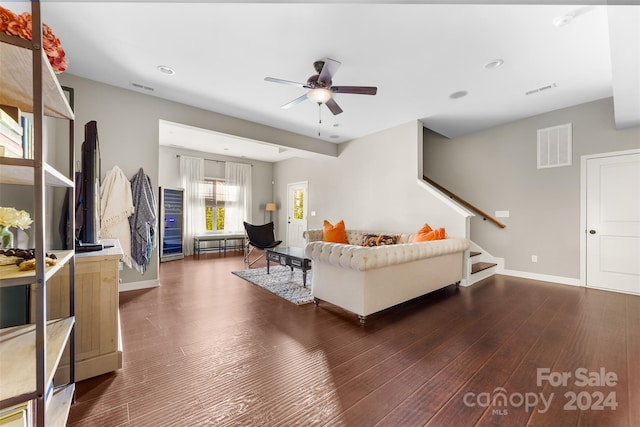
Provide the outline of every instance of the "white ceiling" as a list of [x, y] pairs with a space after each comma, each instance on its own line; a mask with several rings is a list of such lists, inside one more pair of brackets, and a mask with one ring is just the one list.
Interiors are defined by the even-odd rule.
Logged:
[[[206, 2], [43, 2], [43, 17], [61, 40], [71, 63], [67, 73], [328, 141], [339, 143], [417, 119], [433, 130], [451, 138], [548, 111], [625, 93], [627, 100], [616, 104], [616, 110], [632, 110], [632, 123], [635, 104], [640, 105], [638, 86], [639, 42], [631, 36], [640, 26], [640, 6], [583, 6], [572, 0], [563, 5], [491, 4], [426, 4], [417, 1], [315, 3], [307, 1], [240, 3]], [[334, 85], [378, 86], [377, 96], [336, 94], [335, 99], [345, 112], [334, 117], [324, 105], [321, 109], [322, 125], [318, 125], [318, 106], [306, 101], [286, 111], [280, 106], [304, 94], [305, 89], [263, 81], [267, 76], [304, 83], [314, 72], [313, 61], [327, 57], [343, 62], [334, 79]], [[246, 141], [222, 139], [214, 132], [196, 133], [187, 127], [165, 123], [161, 125], [161, 144], [184, 145], [191, 141], [199, 144], [197, 150], [236, 156], [233, 146], [247, 150]], [[616, 35], [616, 47], [611, 49], [608, 8], [627, 19]], [[242, 156], [272, 161], [294, 154], [273, 152], [273, 147], [260, 146], [268, 152], [263, 155], [242, 151]], [[571, 13], [575, 18], [566, 26], [554, 27], [554, 18]], [[171, 77], [158, 71], [159, 64], [173, 67], [177, 73]], [[504, 65], [496, 69], [486, 69], [485, 64], [497, 59], [504, 59]], [[612, 55], [626, 61], [612, 70]], [[450, 94], [460, 91], [469, 92], [464, 98], [451, 99]], [[16, 2], [2, 2], [4, 6], [16, 11]], [[132, 83], [152, 87], [154, 91], [132, 87]], [[552, 88], [529, 95], [525, 93], [546, 86]], [[186, 141], [179, 136], [187, 131]]]

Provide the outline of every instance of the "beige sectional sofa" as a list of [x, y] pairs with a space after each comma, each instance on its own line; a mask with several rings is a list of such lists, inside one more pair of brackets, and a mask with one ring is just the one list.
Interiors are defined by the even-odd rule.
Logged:
[[[322, 230], [308, 230], [303, 234], [307, 241], [306, 254], [312, 261], [312, 292], [317, 305], [321, 300], [331, 303], [357, 314], [361, 323], [365, 323], [367, 316], [377, 312], [452, 284], [459, 284], [463, 274], [463, 262], [465, 252], [471, 244], [467, 239], [453, 238], [428, 242], [412, 243], [414, 234], [403, 234], [350, 230], [346, 231], [348, 244], [322, 242]], [[399, 236], [398, 243], [393, 245], [370, 247], [362, 246], [365, 234], [395, 234]]]

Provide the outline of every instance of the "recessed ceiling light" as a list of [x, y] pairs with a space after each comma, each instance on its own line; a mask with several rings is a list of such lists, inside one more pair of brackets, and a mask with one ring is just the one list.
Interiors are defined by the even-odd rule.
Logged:
[[452, 99], [458, 99], [464, 97], [468, 95], [468, 91], [467, 91], [461, 90], [463, 91], [458, 91], [451, 94], [448, 96]]
[[339, 137], [339, 135], [331, 135], [330, 138], [334, 139], [338, 139]]
[[335, 123], [334, 122], [333, 127], [338, 127], [342, 125], [339, 123]]
[[164, 65], [161, 65], [157, 66], [157, 68], [161, 73], [169, 75], [173, 75], [175, 74], [175, 70], [172, 67]]
[[576, 16], [575, 14], [571, 13], [556, 17], [553, 21], [553, 25], [557, 27], [561, 27], [566, 25], [570, 23]]
[[500, 59], [496, 59], [492, 61], [486, 64], [485, 64], [484, 68], [489, 69], [494, 69], [498, 68], [504, 64], [504, 60]]

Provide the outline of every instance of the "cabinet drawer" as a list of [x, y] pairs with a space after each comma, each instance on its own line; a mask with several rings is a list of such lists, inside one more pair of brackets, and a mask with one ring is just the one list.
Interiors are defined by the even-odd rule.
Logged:
[[271, 261], [279, 262], [280, 261], [280, 257], [278, 254], [270, 252], [268, 252], [267, 255], [267, 259]]

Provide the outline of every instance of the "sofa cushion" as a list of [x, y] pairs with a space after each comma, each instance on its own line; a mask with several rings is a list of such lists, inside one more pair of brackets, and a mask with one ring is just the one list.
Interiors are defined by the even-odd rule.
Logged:
[[424, 241], [426, 240], [423, 240], [426, 235], [432, 231], [432, 229], [428, 224], [424, 224], [423, 227], [418, 230], [414, 236], [413, 241], [413, 242], [417, 242]]
[[431, 230], [429, 226], [427, 224], [420, 230], [416, 233], [413, 242], [421, 242], [437, 240], [441, 240], [446, 238], [446, 232], [445, 228], [439, 228], [435, 230]]
[[328, 220], [324, 220], [323, 225], [323, 241], [326, 242], [339, 243], [348, 244], [349, 242], [346, 236], [345, 225], [343, 219], [334, 225], [332, 225]]
[[392, 234], [364, 234], [363, 238], [364, 240], [362, 246], [366, 246], [370, 247], [397, 244], [399, 236]]

